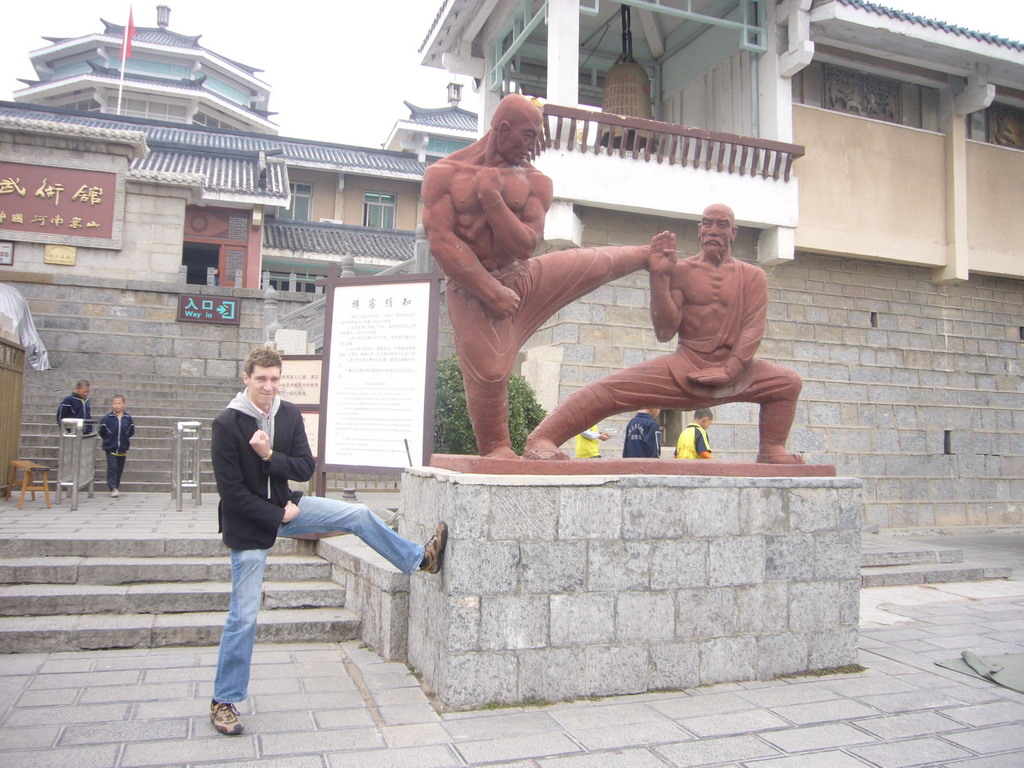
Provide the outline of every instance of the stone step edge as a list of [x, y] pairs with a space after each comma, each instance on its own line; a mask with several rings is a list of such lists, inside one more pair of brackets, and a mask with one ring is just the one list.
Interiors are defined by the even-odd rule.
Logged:
[[[65, 535], [60, 538], [50, 538], [18, 534], [0, 534], [0, 566], [12, 559], [30, 559], [60, 557], [96, 557], [146, 559], [151, 558], [229, 558], [229, 551], [218, 534], [210, 533], [169, 538], [165, 535], [133, 535], [128, 538], [99, 537], [86, 535]], [[316, 557], [316, 541], [281, 537], [269, 551], [269, 563], [283, 557]]]
[[861, 567], [892, 566], [902, 565], [958, 563], [963, 561], [963, 554], [961, 550], [955, 549], [944, 550], [940, 549], [930, 549], [926, 550], [914, 549], [881, 551], [875, 550], [861, 550]]
[[[165, 614], [138, 614], [128, 615], [96, 614], [19, 618], [0, 618], [0, 653], [27, 653], [124, 648], [147, 648], [177, 646], [218, 645], [226, 611]], [[353, 612], [345, 608], [310, 608], [306, 609], [281, 609], [261, 613], [257, 628], [256, 641], [260, 643], [323, 642], [340, 642], [360, 637], [361, 622]]]
[[924, 566], [916, 565], [875, 567], [861, 570], [861, 582], [863, 587], [886, 586], [906, 586], [933, 583], [944, 583], [962, 581], [977, 581], [991, 579], [1006, 579], [1012, 576], [1013, 568], [1006, 566], [995, 566], [977, 563], [960, 563], [956, 564]]
[[[11, 618], [37, 616], [102, 614], [115, 615], [193, 613], [204, 607], [216, 607], [226, 612], [232, 586], [227, 582], [157, 582], [119, 585], [59, 584], [32, 584], [0, 585], [0, 618]], [[265, 581], [263, 585], [264, 595], [262, 610], [286, 610], [345, 607], [346, 586], [327, 580], [300, 580], [296, 581]], [[180, 601], [180, 607], [168, 605], [171, 600]]]

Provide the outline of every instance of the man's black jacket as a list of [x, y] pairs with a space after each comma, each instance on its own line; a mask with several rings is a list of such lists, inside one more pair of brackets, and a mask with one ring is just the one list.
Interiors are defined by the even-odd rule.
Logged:
[[[231, 408], [224, 410], [213, 422], [211, 453], [214, 472], [220, 497], [219, 514], [220, 531], [225, 545], [235, 550], [266, 549], [274, 544], [287, 501], [294, 500], [287, 481], [306, 482], [313, 474], [316, 465], [307, 440], [298, 406], [282, 400], [274, 422], [273, 453], [269, 462], [262, 460], [248, 443], [258, 428], [256, 419]], [[268, 476], [270, 491], [268, 499]]]

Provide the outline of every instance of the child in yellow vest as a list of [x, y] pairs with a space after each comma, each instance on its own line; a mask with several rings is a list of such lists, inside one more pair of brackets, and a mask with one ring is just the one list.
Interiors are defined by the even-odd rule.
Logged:
[[707, 431], [715, 418], [710, 408], [702, 408], [694, 411], [694, 420], [681, 432], [677, 445], [675, 457], [683, 459], [709, 459], [713, 458]]

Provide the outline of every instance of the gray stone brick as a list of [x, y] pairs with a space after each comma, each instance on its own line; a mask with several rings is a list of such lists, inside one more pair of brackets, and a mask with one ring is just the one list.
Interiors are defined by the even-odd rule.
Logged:
[[699, 685], [699, 649], [695, 642], [678, 642], [653, 643], [649, 646], [651, 667], [650, 672], [650, 686], [651, 690], [672, 689], [685, 689]]
[[589, 695], [610, 695], [641, 692], [647, 689], [649, 680], [649, 669], [647, 648], [642, 644], [592, 646], [585, 648], [585, 662], [586, 666], [585, 689]]
[[767, 679], [780, 675], [797, 673], [812, 668], [808, 664], [809, 653], [807, 639], [803, 634], [776, 634], [758, 637], [757, 641], [758, 651], [758, 679]]
[[708, 580], [711, 587], [759, 583], [763, 582], [765, 573], [765, 542], [761, 537], [749, 536], [713, 540], [709, 542], [708, 561]]
[[517, 588], [520, 556], [518, 544], [513, 542], [498, 542], [450, 540], [446, 554], [444, 574], [449, 593], [453, 595], [496, 594], [511, 592]]
[[688, 538], [667, 540], [657, 540], [652, 543], [650, 587], [655, 590], [684, 588], [704, 586], [708, 584], [707, 541]]
[[772, 488], [745, 488], [740, 490], [740, 534], [783, 533], [789, 530], [789, 520], [783, 504], [784, 496], [782, 489]]
[[523, 592], [548, 594], [574, 591], [582, 589], [585, 580], [586, 558], [586, 543], [581, 541], [568, 541], [564, 542], [523, 542], [520, 547], [521, 555], [520, 571]]
[[674, 488], [632, 488], [622, 496], [622, 536], [626, 539], [651, 539], [678, 538], [689, 534], [688, 515], [689, 507], [688, 494], [683, 494]]
[[588, 544], [589, 552], [587, 578], [587, 588], [591, 591], [616, 590], [635, 590], [648, 588], [650, 579], [651, 543], [642, 541], [593, 541]]
[[794, 488], [789, 495], [790, 526], [793, 531], [804, 532], [813, 532], [825, 530], [832, 530], [838, 528], [839, 510], [835, 491], [823, 488]]
[[772, 535], [765, 536], [765, 579], [807, 580], [812, 577], [814, 569], [813, 551], [814, 551], [812, 534], [795, 534]]
[[579, 694], [579, 681], [585, 678], [585, 653], [582, 647], [549, 648], [518, 651], [520, 683], [520, 696], [524, 700], [558, 701], [574, 697]]
[[566, 488], [561, 491], [558, 506], [558, 539], [618, 539], [622, 530], [623, 502], [623, 492], [617, 488], [588, 488], [584, 489]]
[[838, 585], [833, 582], [808, 582], [791, 584], [789, 590], [790, 599], [789, 614], [789, 628], [795, 631], [835, 627], [839, 622], [839, 594]]
[[[452, 539], [484, 539], [487, 535], [490, 516], [491, 496], [489, 486], [454, 486], [450, 484], [435, 483], [434, 493], [436, 494], [434, 501], [435, 509], [450, 509], [452, 513], [445, 518], [450, 527], [449, 534]], [[404, 480], [402, 506], [404, 510], [412, 505], [405, 501]]]
[[728, 588], [704, 589], [681, 590], [677, 593], [676, 636], [681, 639], [692, 638], [723, 637], [733, 632], [733, 619], [735, 608], [735, 591]]
[[491, 651], [448, 655], [443, 659], [443, 667], [438, 676], [440, 683], [435, 687], [439, 698], [450, 708], [480, 707], [480, 703], [516, 703], [520, 698], [517, 684], [510, 685], [510, 681], [518, 681], [518, 661], [514, 652], [508, 651], [501, 652]]
[[480, 644], [481, 650], [498, 650], [533, 648], [545, 647], [548, 642], [548, 597], [540, 595], [494, 595], [481, 598]]
[[740, 531], [740, 492], [738, 488], [711, 487], [688, 489], [686, 494], [684, 511], [689, 534], [696, 537], [717, 537], [738, 535]]
[[447, 649], [457, 651], [480, 650], [481, 598], [474, 595], [449, 598], [447, 602], [448, 611], [443, 614], [446, 618], [446, 626], [445, 633]]
[[808, 663], [810, 669], [830, 669], [849, 665], [857, 663], [858, 658], [857, 645], [857, 627], [842, 628], [817, 630], [807, 633], [809, 658]]
[[700, 653], [700, 681], [702, 685], [731, 681], [749, 680], [757, 678], [757, 640], [752, 637], [722, 637], [699, 643]]
[[678, 766], [700, 766], [751, 760], [757, 758], [782, 754], [779, 750], [752, 735], [742, 735], [693, 741], [659, 746], [658, 751]]
[[760, 634], [784, 632], [788, 624], [788, 582], [776, 581], [751, 586], [737, 587], [734, 591], [734, 604], [733, 631], [737, 633], [749, 633]]
[[860, 532], [856, 530], [818, 532], [814, 534], [813, 577], [817, 579], [850, 579], [858, 577], [860, 572]]
[[674, 614], [675, 610], [673, 594], [666, 592], [623, 592], [616, 596], [616, 640], [623, 642], [661, 640], [671, 639], [675, 632]]
[[552, 645], [557, 646], [572, 644], [582, 644], [605, 643], [614, 639], [615, 629], [615, 599], [613, 594], [578, 594], [574, 595], [550, 595], [550, 637]]
[[517, 541], [540, 540], [549, 540], [554, 539], [557, 521], [556, 511], [558, 494], [555, 488], [534, 488], [513, 486], [511, 487], [497, 487], [492, 490], [489, 536], [492, 540], [512, 540]]
[[107, 768], [116, 764], [118, 744], [101, 745], [50, 749], [43, 753], [38, 750], [4, 750], [3, 763], [5, 768], [37, 768], [42, 765], [55, 766], [75, 766], [75, 768]]

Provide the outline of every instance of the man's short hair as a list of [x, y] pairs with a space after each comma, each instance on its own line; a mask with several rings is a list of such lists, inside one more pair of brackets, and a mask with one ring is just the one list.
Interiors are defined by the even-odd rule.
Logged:
[[120, 394], [116, 394], [111, 397], [111, 401], [119, 399], [123, 401], [124, 402], [126, 402], [125, 397]]
[[75, 390], [85, 387], [91, 386], [89, 380], [82, 379], [77, 381], [74, 387]]
[[713, 411], [709, 408], [700, 408], [694, 411], [694, 421], [709, 417], [713, 420], [714, 419], [714, 415]]
[[244, 372], [246, 376], [251, 376], [256, 366], [268, 368], [272, 367], [283, 368], [282, 359], [279, 353], [271, 347], [265, 346], [254, 348], [247, 356], [244, 363]]

